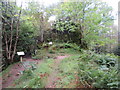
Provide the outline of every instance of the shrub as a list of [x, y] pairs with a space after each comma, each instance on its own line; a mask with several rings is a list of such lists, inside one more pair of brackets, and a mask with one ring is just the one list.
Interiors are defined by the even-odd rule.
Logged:
[[108, 68], [112, 66], [113, 68], [116, 64], [118, 59], [115, 55], [111, 54], [106, 54], [108, 55], [96, 55], [96, 59], [95, 62], [100, 65], [106, 65]]
[[[80, 55], [79, 69], [79, 73], [80, 81], [86, 81], [94, 87], [99, 88], [118, 88], [118, 77], [117, 62], [117, 57], [115, 55], [111, 54], [106, 54], [108, 55], [103, 54], [99, 55], [101, 54], [94, 54], [96, 53], [92, 54], [92, 52], [90, 55], [90, 51], [86, 52], [88, 51], [82, 51], [85, 53], [82, 53], [81, 57]], [[110, 65], [108, 68], [108, 64]], [[113, 62], [115, 63], [110, 63]], [[83, 61], [85, 62], [82, 62]], [[98, 63], [95, 63], [96, 62]]]

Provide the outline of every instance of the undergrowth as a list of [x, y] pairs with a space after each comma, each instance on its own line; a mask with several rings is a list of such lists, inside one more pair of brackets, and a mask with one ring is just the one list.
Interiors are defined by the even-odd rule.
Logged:
[[51, 67], [51, 66], [53, 62], [53, 60], [51, 59], [47, 59], [41, 64], [39, 64], [35, 70], [33, 70], [30, 68], [24, 71], [22, 76], [18, 79], [15, 81], [13, 85], [14, 85], [14, 88], [44, 88], [46, 83], [47, 78], [52, 70]]
[[89, 85], [92, 85], [92, 87], [101, 88], [118, 88], [118, 82], [119, 84], [118, 79], [118, 65], [117, 60], [118, 60], [117, 56], [116, 56], [112, 54], [106, 54], [108, 55], [102, 54], [97, 54], [93, 52], [89, 51], [84, 51], [83, 54], [81, 54], [79, 62], [79, 73], [80, 81], [82, 82], [87, 81]]
[[[94, 52], [93, 51], [80, 49], [80, 47], [73, 44], [64, 43], [62, 44], [54, 44], [48, 47], [48, 49], [39, 49], [34, 57], [36, 59], [43, 59], [44, 62], [41, 64], [39, 64], [35, 70], [29, 69], [23, 72], [23, 74], [19, 79], [14, 82], [15, 86], [13, 87], [18, 88], [44, 88], [46, 84], [47, 80], [47, 78], [52, 71], [52, 70], [54, 63], [53, 64], [54, 58], [58, 55], [63, 55], [67, 54], [70, 55], [69, 57], [62, 60], [58, 68], [58, 75], [59, 79], [58, 79], [56, 87], [61, 88], [75, 88], [79, 86], [79, 84], [82, 84], [83, 88], [89, 87], [96, 88], [118, 88], [119, 81], [118, 80], [119, 75], [118, 68], [118, 56], [116, 56], [113, 54], [97, 54]], [[75, 83], [76, 77], [77, 79], [77, 83]]]
[[59, 67], [59, 72], [58, 77], [61, 77], [61, 79], [57, 81], [57, 87], [64, 88], [76, 88], [77, 86], [77, 85], [74, 81], [76, 77], [74, 76], [78, 74], [78, 59], [79, 55], [74, 55], [76, 56], [71, 56], [67, 58], [64, 59], [61, 63]]

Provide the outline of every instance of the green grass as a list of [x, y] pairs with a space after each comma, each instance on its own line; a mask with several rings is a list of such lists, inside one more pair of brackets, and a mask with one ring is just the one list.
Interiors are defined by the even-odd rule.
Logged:
[[[71, 48], [72, 47], [74, 46], [67, 44], [60, 44], [59, 46], [55, 45], [51, 46], [48, 50], [40, 49], [39, 49], [37, 53], [34, 57], [39, 59], [43, 59], [43, 63], [38, 65], [36, 69], [34, 70], [33, 71], [30, 67], [28, 70], [24, 71], [23, 75], [17, 80], [13, 83], [15, 84], [14, 88], [44, 88], [46, 84], [47, 80], [46, 82], [48, 76], [42, 77], [40, 76], [47, 73], [48, 75], [52, 72], [54, 64], [54, 59], [56, 56], [63, 55], [71, 55], [60, 62], [60, 64], [57, 69], [58, 71], [58, 75], [56, 76], [60, 78], [57, 82], [57, 83], [56, 87], [61, 88], [70, 88], [68, 87], [76, 88], [77, 86], [77, 84], [72, 84], [76, 77], [76, 74], [79, 78], [80, 85], [82, 83], [83, 86], [89, 86], [99, 88], [117, 88], [118, 82], [119, 84], [118, 79], [119, 75], [117, 69], [118, 65], [118, 61], [117, 59], [118, 57], [112, 54], [97, 54], [92, 51], [88, 50], [82, 50], [80, 51], [79, 49]], [[110, 62], [114, 62], [115, 65], [113, 67], [112, 65], [108, 67], [108, 62], [110, 65]], [[4, 72], [6, 72], [11, 69], [9, 69]], [[66, 48], [67, 47], [68, 47], [70, 48]], [[60, 48], [61, 47], [63, 48]]]
[[[59, 68], [59, 72], [58, 77], [61, 77], [62, 79], [63, 80], [59, 80], [57, 81], [58, 85], [61, 85], [58, 87], [67, 88], [71, 87], [70, 84], [71, 84], [74, 79], [75, 81], [75, 76], [78, 72], [78, 61], [79, 55], [73, 55], [75, 56], [71, 56], [62, 60], [62, 62], [60, 64]], [[77, 86], [78, 85], [74, 85], [73, 87], [72, 85], [72, 88], [76, 88]]]
[[[41, 48], [43, 49], [38, 49], [36, 55], [35, 55], [31, 58], [36, 59], [45, 59], [52, 58], [52, 59], [59, 55], [70, 54], [76, 54], [80, 53], [80, 50], [79, 50], [72, 48], [73, 46], [71, 43], [70, 46], [71, 44], [71, 48], [66, 48], [66, 46], [65, 48], [66, 44], [58, 44], [58, 43], [51, 46], [47, 49]], [[67, 46], [68, 45], [69, 45], [68, 43]], [[63, 48], [60, 48], [61, 47]]]
[[[46, 59], [43, 63], [38, 65], [36, 69], [37, 70], [32, 70], [31, 68], [27, 70], [24, 71], [23, 74], [19, 79], [15, 80], [14, 84], [15, 84], [14, 88], [43, 88], [44, 87], [46, 83], [45, 82], [47, 78], [47, 77], [42, 78], [42, 77], [39, 76], [46, 73], [49, 74], [50, 74], [52, 70], [51, 67], [53, 63], [53, 59]], [[10, 87], [8, 88], [12, 88], [14, 87]]]
[[66, 48], [64, 49], [60, 49], [56, 52], [58, 53], [69, 54], [73, 54], [71, 55], [76, 54], [80, 54], [80, 51], [76, 50], [75, 50], [72, 48]]
[[38, 49], [36, 53], [38, 53], [31, 58], [36, 59], [42, 59], [46, 57], [47, 57], [48, 52], [47, 51], [46, 49]]
[[[58, 83], [57, 86], [62, 88], [66, 87], [70, 87], [70, 85], [71, 81], [75, 79], [74, 72], [77, 72], [79, 77], [80, 77], [79, 81], [85, 86], [89, 86], [99, 88], [117, 88], [118, 86], [118, 82], [119, 84], [118, 79], [119, 75], [117, 69], [117, 56], [116, 56], [112, 54], [97, 54], [91, 51], [87, 50], [83, 50], [82, 52], [77, 52], [79, 51], [74, 52], [74, 49], [62, 49], [57, 52], [60, 52], [69, 54], [73, 55], [68, 58], [65, 58], [61, 63], [59, 67], [59, 72], [61, 72], [57, 75], [62, 78], [62, 80], [58, 80], [57, 83]], [[112, 61], [111, 60], [115, 61], [115, 66], [113, 66], [107, 67], [108, 62]], [[97, 61], [101, 60], [106, 63], [102, 64], [104, 63], [100, 64], [96, 63], [96, 59]], [[108, 68], [106, 72], [106, 69], [101, 69], [104, 68], [100, 66], [105, 65], [106, 65], [107, 69]], [[76, 85], [72, 86], [73, 88], [77, 86], [74, 86]]]
[[[24, 72], [22, 76], [13, 83], [15, 84], [14, 88], [43, 88], [46, 84], [47, 76], [46, 78], [42, 78], [39, 76], [46, 73], [49, 74], [52, 72], [52, 68], [54, 64], [53, 61], [55, 60], [51, 58], [53, 58], [59, 55], [72, 54], [72, 55], [75, 54], [73, 55], [77, 54], [76, 56], [72, 56], [69, 58], [64, 59], [61, 63], [59, 68], [61, 69], [59, 70], [63, 70], [66, 75], [66, 72], [69, 76], [65, 79], [64, 77], [63, 81], [67, 81], [63, 84], [67, 85], [67, 84], [71, 79], [72, 78], [73, 80], [74, 76], [73, 77], [74, 73], [74, 71], [77, 69], [78, 65], [77, 67], [78, 63], [77, 65], [78, 61], [77, 63], [76, 60], [73, 59], [76, 58], [74, 59], [78, 58], [78, 56], [77, 55], [81, 52], [77, 51], [77, 52], [73, 49], [71, 48], [67, 48], [69, 49], [60, 49], [57, 51], [55, 51], [55, 54], [49, 53], [49, 49], [48, 51], [44, 50], [38, 50], [37, 54], [39, 58], [40, 56], [40, 59], [43, 54], [45, 56], [41, 58], [43, 58], [43, 63], [37, 66], [36, 70], [32, 71], [33, 70], [29, 69], [25, 71]], [[45, 58], [51, 55], [54, 55], [48, 58]], [[73, 72], [73, 74], [70, 75], [68, 74], [70, 73]], [[68, 65], [65, 65], [66, 64]]]
[[36, 55], [33, 56], [32, 59], [52, 59], [56, 57], [58, 55], [60, 55], [56, 52], [53, 53], [52, 51], [44, 49], [38, 49]]

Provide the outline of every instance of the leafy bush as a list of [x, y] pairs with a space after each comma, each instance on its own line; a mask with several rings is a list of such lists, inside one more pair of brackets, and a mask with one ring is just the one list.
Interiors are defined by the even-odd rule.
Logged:
[[96, 53], [96, 58], [98, 58], [94, 61], [98, 64], [101, 65], [106, 65], [107, 68], [108, 66], [108, 68], [112, 66], [113, 68], [116, 64], [118, 59], [115, 55], [111, 54], [103, 55], [97, 55]]
[[[87, 65], [84, 64], [84, 67], [82, 62], [81, 64], [78, 65], [81, 65], [80, 68], [79, 76], [82, 81], [86, 81], [94, 87], [99, 88], [118, 88], [118, 75], [117, 70], [112, 69], [112, 70], [107, 71], [107, 72], [97, 68], [93, 67], [92, 68]], [[113, 87], [111, 83], [114, 83], [114, 85]], [[83, 66], [82, 70], [81, 67], [81, 66]]]
[[[117, 57], [115, 55], [111, 54], [106, 54], [108, 55], [102, 54], [104, 55], [100, 54], [102, 55], [98, 54], [95, 54], [94, 52], [90, 54], [90, 51], [87, 52], [87, 54], [85, 50], [84, 52], [86, 53], [84, 53], [80, 56], [79, 69], [80, 72], [79, 73], [80, 81], [86, 81], [94, 87], [99, 88], [118, 88], [118, 77], [117, 62]], [[108, 68], [108, 64], [110, 64], [110, 65]], [[81, 60], [83, 61], [85, 62], [81, 62]], [[113, 63], [110, 62], [115, 62]], [[98, 63], [95, 63], [96, 62]]]
[[21, 22], [20, 30], [22, 31], [19, 32], [19, 36], [17, 50], [20, 51], [24, 51], [26, 53], [30, 53], [31, 55], [34, 51], [34, 50], [36, 47], [35, 35], [34, 34], [36, 29], [34, 27], [31, 22], [26, 21], [22, 23]]
[[73, 43], [56, 43], [52, 45], [52, 47], [51, 45], [49, 49], [54, 50], [62, 49], [63, 47], [63, 49], [70, 48], [74, 48], [72, 49], [80, 51], [80, 48], [77, 44]]
[[115, 54], [120, 56], [120, 45], [119, 45], [115, 47], [114, 47], [112, 52]]

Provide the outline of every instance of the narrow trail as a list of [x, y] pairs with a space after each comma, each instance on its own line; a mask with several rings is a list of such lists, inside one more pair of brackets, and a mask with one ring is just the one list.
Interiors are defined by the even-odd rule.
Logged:
[[[21, 64], [20, 62], [15, 64], [11, 67], [9, 72], [2, 77], [2, 88], [6, 88], [10, 86], [14, 86], [13, 82], [15, 82], [13, 81], [17, 79], [21, 76], [21, 72], [25, 70], [27, 68], [29, 68], [31, 63], [34, 63], [35, 65], [40, 64], [42, 64], [43, 60], [36, 60], [29, 58], [24, 58], [23, 62]], [[69, 55], [66, 55], [62, 56], [58, 56], [56, 57], [54, 62], [54, 66], [52, 67], [53, 71], [49, 76], [47, 80], [48, 81], [46, 86], [44, 87], [47, 88], [55, 88], [56, 87], [56, 83], [54, 83], [58, 80], [57, 73], [58, 75], [58, 71], [57, 70], [60, 63], [64, 58], [69, 57]]]
[[[14, 86], [13, 83], [14, 80], [18, 79], [21, 75], [20, 71], [21, 72], [25, 70], [25, 67], [30, 67], [30, 64], [33, 63], [37, 65], [38, 64], [42, 63], [42, 60], [37, 60], [29, 59], [25, 58], [22, 63], [18, 63], [12, 66], [9, 72], [7, 72], [9, 73], [3, 76], [2, 77], [2, 88], [7, 88], [9, 86]], [[23, 67], [23, 65], [24, 65], [24, 66]]]
[[64, 58], [69, 57], [69, 55], [64, 55], [66, 56], [58, 56], [56, 57], [54, 62], [53, 71], [49, 76], [47, 80], [48, 81], [46, 86], [44, 87], [47, 88], [56, 88], [56, 81], [60, 78], [57, 77], [58, 71], [57, 72], [58, 68], [58, 67], [60, 63]]

